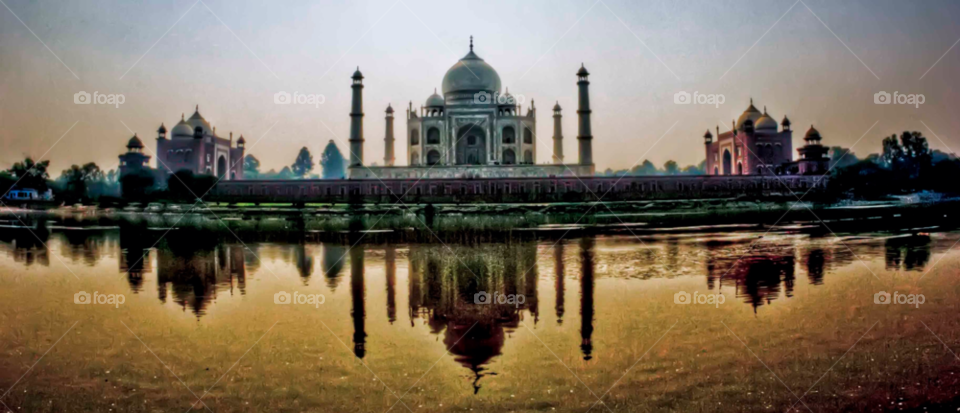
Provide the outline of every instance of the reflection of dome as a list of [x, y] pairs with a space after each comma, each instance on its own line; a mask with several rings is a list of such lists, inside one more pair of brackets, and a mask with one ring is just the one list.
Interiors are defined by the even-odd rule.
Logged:
[[750, 120], [755, 126], [757, 121], [762, 115], [760, 111], [755, 108], [751, 99], [749, 107], [741, 114], [736, 123], [736, 128], [740, 129], [747, 120]]
[[435, 89], [433, 94], [426, 100], [425, 106], [430, 107], [444, 106], [445, 103], [444, 98], [437, 94]]
[[171, 135], [174, 137], [180, 136], [185, 137], [193, 137], [193, 128], [182, 118], [180, 122], [171, 129]]
[[488, 64], [473, 52], [472, 41], [471, 39], [471, 49], [469, 53], [461, 59], [448, 70], [445, 75], [442, 82], [442, 91], [444, 95], [455, 92], [475, 92], [480, 91], [495, 92], [499, 92], [501, 85], [501, 81], [497, 72]]
[[776, 121], [766, 113], [766, 107], [762, 116], [756, 120], [755, 125], [755, 129], [760, 130], [772, 130], [776, 131], [778, 126]]

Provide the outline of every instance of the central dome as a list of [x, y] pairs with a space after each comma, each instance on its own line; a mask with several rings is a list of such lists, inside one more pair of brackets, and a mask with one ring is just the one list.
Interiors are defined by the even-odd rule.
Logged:
[[484, 91], [492, 93], [499, 92], [501, 85], [501, 81], [497, 72], [488, 64], [473, 52], [471, 40], [471, 49], [469, 53], [461, 59], [448, 70], [445, 75], [442, 82], [442, 91], [444, 95], [456, 92], [475, 92]]

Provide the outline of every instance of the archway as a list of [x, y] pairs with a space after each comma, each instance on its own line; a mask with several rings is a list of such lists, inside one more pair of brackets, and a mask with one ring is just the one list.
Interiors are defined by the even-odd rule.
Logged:
[[502, 144], [514, 144], [516, 141], [516, 133], [513, 127], [508, 126], [503, 128], [502, 133]]
[[719, 175], [719, 168], [715, 166], [714, 171], [714, 175]]
[[456, 164], [463, 165], [480, 165], [485, 163], [487, 158], [486, 151], [486, 138], [484, 130], [476, 125], [467, 125], [460, 128], [457, 133], [455, 149], [456, 157]]
[[507, 149], [503, 151], [502, 164], [505, 165], [511, 165], [516, 164], [516, 157], [515, 152], [511, 149]]
[[224, 156], [220, 155], [217, 161], [217, 167], [216, 171], [218, 178], [222, 179], [227, 173], [227, 162]]
[[440, 161], [440, 153], [436, 150], [431, 150], [427, 153], [426, 158], [426, 163], [429, 165], [435, 165], [439, 163]]
[[534, 164], [532, 151], [528, 150], [527, 149], [524, 153], [523, 159], [525, 164]]
[[738, 162], [738, 164], [737, 171], [738, 175], [743, 175], [744, 171], [742, 162]]
[[420, 141], [419, 133], [418, 129], [412, 129], [410, 135], [410, 144], [413, 145], [419, 145]]
[[524, 128], [523, 143], [526, 144], [533, 144], [533, 136], [531, 130], [528, 128]]
[[723, 175], [732, 175], [732, 158], [729, 150], [724, 150], [723, 157]]
[[432, 127], [428, 130], [427, 135], [426, 144], [431, 145], [440, 144], [440, 130], [434, 127]]
[[411, 153], [410, 164], [412, 166], [418, 166], [420, 163], [420, 158], [418, 152], [414, 151]]

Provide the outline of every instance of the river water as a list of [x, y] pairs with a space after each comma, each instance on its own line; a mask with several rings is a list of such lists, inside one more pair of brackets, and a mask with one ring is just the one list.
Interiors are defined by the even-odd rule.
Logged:
[[958, 261], [950, 250], [960, 238], [959, 233], [810, 235], [786, 232], [619, 236], [464, 245], [443, 243], [386, 245], [224, 241], [181, 232], [55, 229], [39, 236], [26, 230], [0, 230], [0, 388], [3, 405], [13, 411], [465, 411], [804, 411], [921, 409], [954, 406], [960, 349]]

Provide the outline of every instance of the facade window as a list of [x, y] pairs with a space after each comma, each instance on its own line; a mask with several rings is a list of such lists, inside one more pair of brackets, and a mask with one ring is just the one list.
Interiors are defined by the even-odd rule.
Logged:
[[514, 144], [516, 141], [516, 135], [515, 131], [513, 127], [508, 126], [503, 129], [502, 134], [502, 144]]
[[431, 145], [440, 144], [440, 131], [436, 128], [431, 128], [428, 130], [426, 144]]
[[411, 145], [419, 145], [420, 141], [419, 133], [418, 129], [413, 129], [411, 132], [410, 137], [410, 141]]
[[531, 130], [528, 128], [524, 128], [524, 132], [523, 141], [524, 144], [532, 144], [533, 142], [533, 136]]

